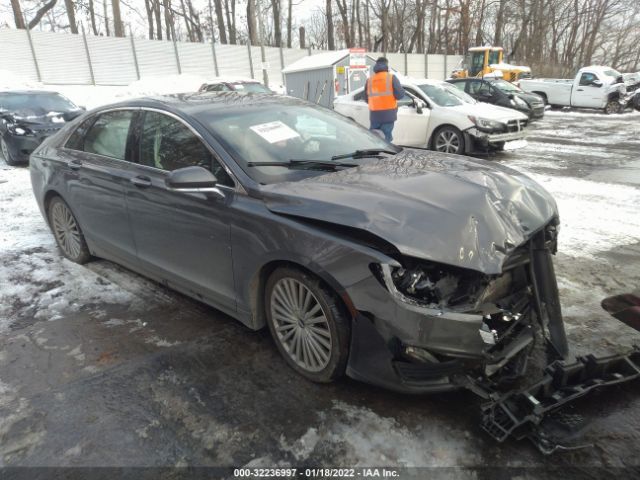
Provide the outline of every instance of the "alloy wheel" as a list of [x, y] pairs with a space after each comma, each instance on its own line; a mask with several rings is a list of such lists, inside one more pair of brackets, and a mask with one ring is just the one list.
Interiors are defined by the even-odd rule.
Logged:
[[331, 358], [333, 344], [332, 337], [327, 318], [320, 303], [316, 297], [302, 282], [290, 277], [286, 277], [279, 280], [274, 286], [271, 294], [270, 303], [271, 314], [277, 339], [291, 359], [301, 368], [310, 372], [320, 372], [328, 365]]
[[51, 219], [53, 231], [59, 246], [69, 258], [75, 259], [80, 257], [82, 248], [81, 234], [77, 223], [70, 209], [63, 202], [56, 202], [52, 207]]
[[435, 149], [440, 152], [449, 153], [458, 153], [460, 146], [460, 139], [456, 132], [449, 130], [442, 130], [438, 135], [436, 139], [435, 145]]

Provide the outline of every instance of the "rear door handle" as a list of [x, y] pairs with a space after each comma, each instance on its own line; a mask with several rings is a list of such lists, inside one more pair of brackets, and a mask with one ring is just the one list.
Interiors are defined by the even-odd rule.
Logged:
[[76, 170], [80, 169], [82, 165], [82, 162], [79, 160], [75, 160], [75, 159], [69, 161], [68, 165], [71, 169]]
[[153, 184], [152, 183], [150, 178], [145, 176], [138, 176], [130, 178], [130, 182], [137, 187], [144, 188], [149, 187]]
[[577, 91], [585, 91], [582, 89], [577, 89]]

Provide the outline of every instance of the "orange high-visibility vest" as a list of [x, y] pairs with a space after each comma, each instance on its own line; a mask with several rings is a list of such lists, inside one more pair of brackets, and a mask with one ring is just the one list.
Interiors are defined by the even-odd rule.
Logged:
[[372, 111], [385, 110], [397, 109], [397, 101], [394, 95], [393, 88], [393, 75], [390, 73], [385, 71], [381, 71], [370, 77], [367, 83], [367, 92], [369, 109]]

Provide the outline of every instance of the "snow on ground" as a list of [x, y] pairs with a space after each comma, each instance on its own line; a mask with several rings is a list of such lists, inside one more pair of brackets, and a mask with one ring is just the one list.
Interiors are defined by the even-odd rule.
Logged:
[[600, 252], [607, 251], [617, 246], [634, 244], [640, 241], [640, 189], [629, 186], [596, 182], [566, 177], [546, 176], [529, 173], [527, 174], [538, 182], [553, 195], [557, 202], [561, 221], [559, 241], [559, 250], [566, 254], [578, 257], [596, 255]]
[[468, 466], [477, 465], [480, 460], [478, 453], [471, 449], [468, 440], [471, 433], [457, 430], [439, 422], [418, 425], [414, 428], [409, 428], [400, 424], [394, 418], [382, 416], [367, 408], [354, 406], [340, 401], [335, 401], [332, 409], [319, 414], [319, 421], [297, 440], [290, 441], [281, 436], [280, 445], [283, 450], [291, 453], [299, 465], [313, 458], [314, 451], [339, 447], [339, 451], [335, 451], [335, 458], [342, 465], [350, 465], [354, 467], [383, 467], [392, 464], [399, 467], [435, 467]]
[[[5, 168], [0, 170], [0, 217], [3, 221], [0, 233], [0, 255], [2, 259], [0, 270], [0, 332], [7, 329], [12, 323], [18, 320], [13, 312], [17, 310], [43, 320], [60, 318], [64, 315], [102, 303], [138, 305], [140, 301], [139, 296], [124, 288], [107, 280], [102, 276], [85, 267], [72, 263], [61, 256], [55, 244], [53, 237], [38, 208], [31, 190], [29, 171], [23, 168]], [[5, 164], [0, 160], [0, 168]]]

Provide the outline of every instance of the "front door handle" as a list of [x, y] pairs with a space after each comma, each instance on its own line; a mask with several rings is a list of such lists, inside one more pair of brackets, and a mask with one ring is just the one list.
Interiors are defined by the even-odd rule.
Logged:
[[130, 182], [137, 187], [144, 188], [149, 187], [153, 184], [152, 183], [150, 178], [145, 176], [138, 176], [130, 178]]
[[577, 91], [585, 91], [582, 89], [577, 89]]
[[73, 159], [75, 160], [70, 160], [68, 164], [69, 167], [74, 170], [79, 170], [81, 167], [82, 166], [82, 162], [79, 160]]

